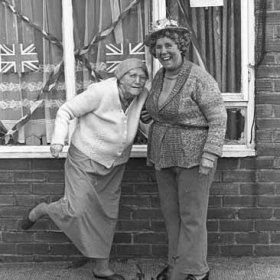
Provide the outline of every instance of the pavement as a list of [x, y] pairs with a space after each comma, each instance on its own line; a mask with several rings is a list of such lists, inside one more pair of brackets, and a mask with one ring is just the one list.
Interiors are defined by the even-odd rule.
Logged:
[[[210, 279], [213, 280], [280, 280], [280, 257], [251, 257], [229, 258], [217, 257], [219, 258], [209, 257], [209, 266], [211, 270]], [[4, 263], [0, 264], [0, 280], [93, 280], [95, 279], [92, 273], [92, 263], [89, 262], [82, 266], [77, 268], [69, 268], [69, 263], [65, 262], [60, 262], [50, 263]], [[143, 259], [129, 259], [127, 260], [116, 260], [112, 261], [111, 266], [115, 271], [124, 275], [127, 280], [153, 280], [157, 274], [165, 265], [165, 260]], [[136, 274], [140, 272], [141, 269], [144, 277], [140, 278]]]

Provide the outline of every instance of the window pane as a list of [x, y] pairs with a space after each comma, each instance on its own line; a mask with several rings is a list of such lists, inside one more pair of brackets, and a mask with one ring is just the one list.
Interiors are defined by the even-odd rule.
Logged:
[[245, 127], [245, 115], [246, 109], [244, 108], [227, 108], [227, 121], [226, 140], [226, 144], [234, 145], [235, 144], [245, 144], [245, 135], [244, 131]]
[[[241, 92], [241, 6], [241, 0], [224, 0], [224, 6], [218, 7], [209, 7], [197, 8], [189, 6], [189, 1], [181, 1], [183, 7], [183, 11], [178, 5], [176, 1], [169, 0], [168, 3], [167, 15], [179, 20], [180, 23], [184, 26], [191, 26], [192, 29], [198, 44], [198, 50], [208, 72], [212, 74], [217, 81], [222, 92]], [[190, 60], [198, 64], [198, 57], [193, 47], [191, 47], [189, 57]], [[192, 46], [195, 45], [194, 39]]]
[[[73, 0], [74, 32], [75, 44], [76, 50], [81, 50], [82, 55], [77, 58], [76, 78], [77, 90], [78, 93], [86, 89], [92, 83], [111, 77], [117, 65], [126, 58], [138, 58], [147, 62], [145, 50], [143, 43], [144, 38], [147, 32], [151, 15], [151, 1], [141, 1], [136, 5], [131, 5], [132, 1], [114, 1], [88, 0], [84, 1], [85, 5], [81, 5], [81, 0]], [[139, 130], [134, 143], [141, 144], [146, 143], [146, 139]], [[114, 29], [109, 29], [114, 25]], [[106, 37], [102, 35], [106, 33]]]
[[[62, 44], [61, 46], [62, 35], [61, 20], [62, 16], [61, 1], [53, 0], [37, 0], [35, 1], [29, 0], [23, 1], [10, 1], [11, 5], [7, 7], [0, 3], [0, 24], [1, 28], [0, 45], [1, 64], [0, 69], [0, 119], [1, 117], [0, 129], [1, 145], [45, 145], [50, 143], [54, 120], [58, 108], [65, 100], [65, 93], [64, 78], [62, 72], [62, 67], [58, 67], [62, 59]], [[8, 136], [5, 136], [6, 132], [11, 130], [15, 131]], [[49, 83], [54, 86], [52, 88], [45, 86]], [[25, 15], [25, 20], [21, 17]]]

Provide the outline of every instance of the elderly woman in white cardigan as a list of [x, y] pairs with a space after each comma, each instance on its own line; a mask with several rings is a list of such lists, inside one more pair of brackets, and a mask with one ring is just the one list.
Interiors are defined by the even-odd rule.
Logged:
[[53, 156], [57, 158], [62, 150], [67, 133], [70, 120], [77, 118], [78, 122], [72, 137], [65, 165], [65, 195], [59, 200], [49, 204], [41, 203], [31, 210], [23, 220], [21, 226], [25, 230], [31, 228], [36, 221], [44, 215], [48, 215], [54, 222], [72, 241], [84, 256], [95, 259], [93, 271], [95, 278], [113, 280], [125, 279], [122, 275], [114, 273], [109, 267], [109, 257], [119, 210], [120, 188], [125, 168], [137, 130], [141, 111], [147, 96], [147, 92], [144, 87], [149, 74], [146, 67], [141, 60], [132, 58], [120, 63], [115, 72], [115, 77], [91, 85], [87, 90], [61, 106], [57, 113], [50, 151]]

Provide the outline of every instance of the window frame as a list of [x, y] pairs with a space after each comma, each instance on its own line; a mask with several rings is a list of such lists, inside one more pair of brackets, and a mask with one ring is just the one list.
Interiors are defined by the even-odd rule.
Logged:
[[[242, 61], [241, 74], [242, 80], [241, 93], [222, 93], [226, 107], [241, 107], [246, 108], [246, 116], [245, 114], [246, 123], [244, 131], [245, 145], [224, 145], [223, 150], [223, 157], [237, 157], [256, 156], [254, 136], [255, 138], [254, 115], [254, 95], [255, 73], [254, 67], [255, 59], [255, 33], [254, 29], [255, 25], [254, 0], [241, 0], [241, 21], [242, 31], [247, 30], [247, 32], [242, 32], [241, 43]], [[72, 0], [62, 0], [62, 10], [63, 14], [62, 19], [63, 45], [68, 47], [64, 48], [65, 76], [66, 95], [68, 100], [75, 96], [75, 66], [74, 51], [72, 5]], [[52, 158], [49, 149], [49, 145], [43, 146], [0, 146], [0, 158]], [[162, 0], [152, 0], [152, 17], [153, 21], [160, 19], [165, 17], [166, 13], [165, 5], [163, 5]], [[146, 157], [147, 149], [147, 145], [133, 145], [131, 156], [133, 158], [142, 157]], [[153, 59], [153, 74], [160, 67], [159, 62]], [[60, 156], [63, 158], [67, 156], [68, 146], [65, 146]], [[69, 133], [71, 135], [75, 126], [75, 120], [70, 124]]]

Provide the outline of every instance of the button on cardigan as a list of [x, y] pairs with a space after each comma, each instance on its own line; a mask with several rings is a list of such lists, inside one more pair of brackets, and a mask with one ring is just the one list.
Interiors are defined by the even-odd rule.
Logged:
[[71, 120], [78, 117], [78, 122], [71, 139], [72, 144], [87, 156], [108, 168], [114, 165], [118, 165], [124, 163], [128, 160], [133, 142], [137, 131], [141, 110], [146, 99], [147, 95], [147, 91], [142, 92], [139, 96], [135, 97], [125, 113], [123, 110], [120, 102], [116, 78], [110, 78], [101, 82], [93, 84], [85, 91], [63, 104], [58, 110], [55, 122], [55, 126], [52, 138], [52, 144], [60, 144], [64, 145], [68, 132], [68, 127]]

